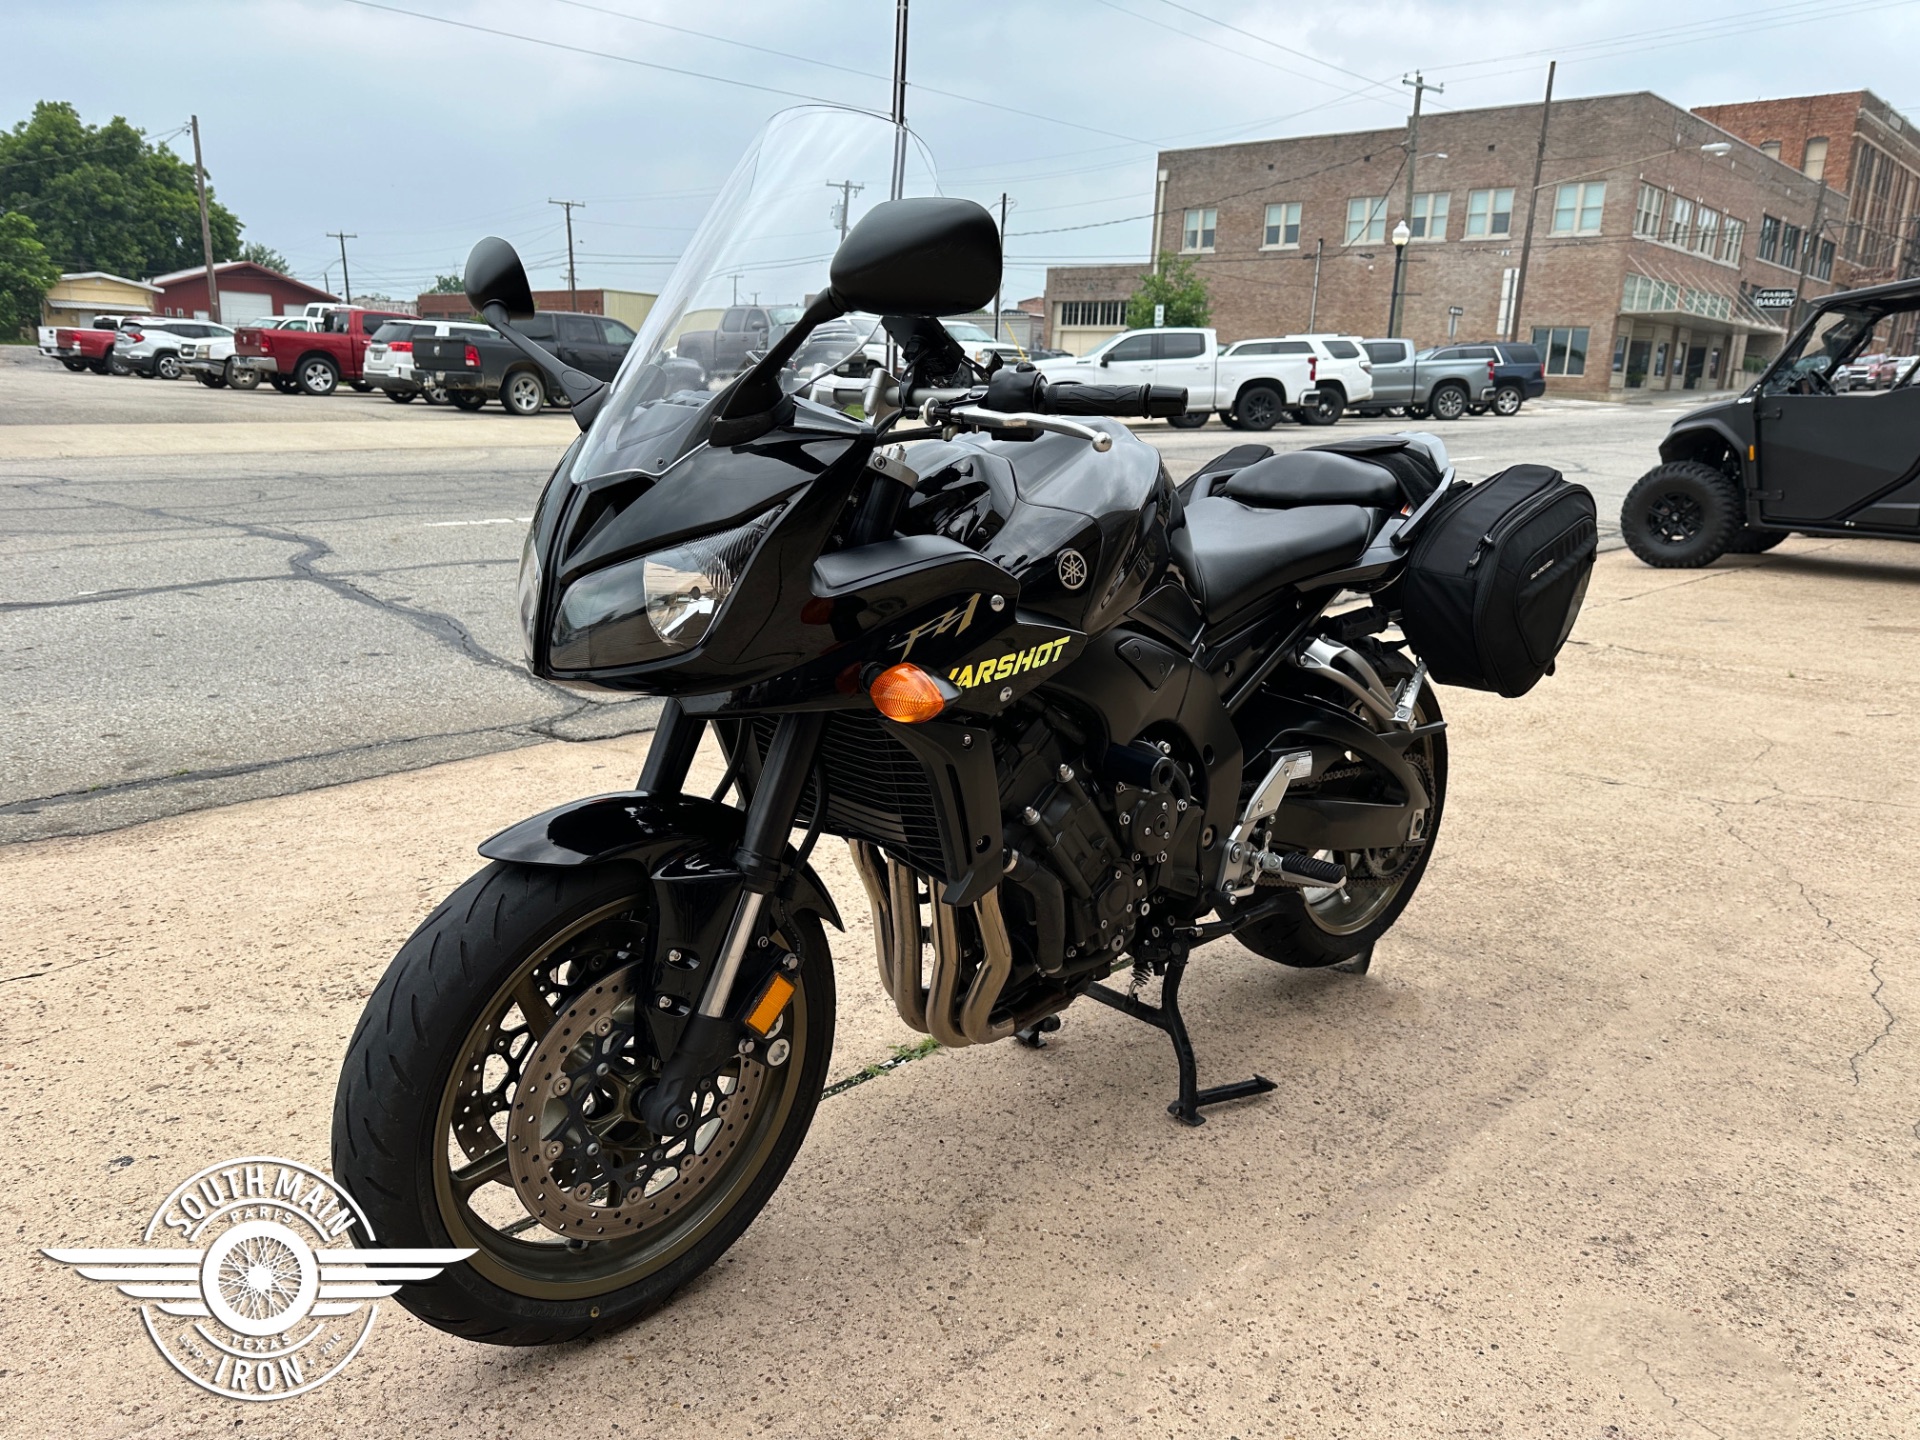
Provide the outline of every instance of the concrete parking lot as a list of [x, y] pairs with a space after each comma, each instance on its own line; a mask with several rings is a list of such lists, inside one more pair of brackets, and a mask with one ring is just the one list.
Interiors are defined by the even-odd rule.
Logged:
[[[655, 1319], [592, 1345], [510, 1354], [446, 1338], [389, 1305], [365, 1351], [320, 1393], [243, 1413], [181, 1382], [146, 1341], [131, 1303], [37, 1256], [39, 1245], [132, 1245], [159, 1197], [203, 1164], [260, 1152], [325, 1163], [335, 1070], [360, 1007], [399, 940], [476, 864], [471, 844], [507, 820], [633, 775], [647, 737], [529, 747], [135, 826], [0, 848], [5, 1127], [17, 1143], [0, 1202], [0, 1403], [17, 1433], [127, 1436], [374, 1434], [892, 1437], [922, 1435], [1806, 1440], [1914, 1435], [1920, 1240], [1913, 1223], [1920, 1144], [1920, 978], [1913, 667], [1887, 663], [1920, 636], [1920, 547], [1800, 540], [1701, 572], [1657, 572], [1606, 554], [1560, 673], [1518, 703], [1452, 690], [1449, 812], [1426, 883], [1365, 978], [1282, 970], [1223, 940], [1199, 954], [1186, 988], [1205, 1082], [1265, 1072], [1282, 1088], [1186, 1132], [1164, 1114], [1174, 1072], [1163, 1038], [1099, 1007], [1075, 1006], [1050, 1048], [937, 1052], [827, 1101], [784, 1189], [726, 1260]], [[823, 869], [851, 925], [834, 939], [842, 1020], [831, 1073], [847, 1077], [910, 1038], [875, 985], [864, 910], [842, 849], [821, 846]]]
[[[533, 680], [522, 671], [511, 597], [525, 521], [541, 483], [576, 430], [564, 414], [514, 420], [496, 407], [474, 415], [343, 392], [324, 399], [69, 373], [27, 350], [0, 351], [0, 658], [10, 679], [0, 710], [9, 738], [0, 787], [0, 841], [93, 831], [200, 807], [308, 788], [556, 738], [576, 740], [642, 729], [652, 722], [651, 701], [591, 701]], [[1609, 544], [1622, 494], [1644, 469], [1675, 408], [1544, 401], [1507, 420], [1482, 416], [1439, 427], [1464, 474], [1486, 474], [1519, 460], [1546, 461], [1594, 488]], [[1406, 425], [1380, 419], [1318, 430], [1289, 425], [1260, 435], [1142, 425], [1179, 477], [1230, 445], [1256, 439], [1283, 449]]]

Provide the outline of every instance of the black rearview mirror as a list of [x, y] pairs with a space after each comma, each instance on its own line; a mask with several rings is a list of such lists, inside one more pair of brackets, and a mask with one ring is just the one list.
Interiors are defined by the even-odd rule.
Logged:
[[896, 200], [877, 205], [864, 216], [841, 243], [831, 266], [831, 294], [843, 310], [903, 317], [934, 317], [967, 313], [991, 303], [1001, 278], [1001, 240], [991, 214], [970, 200], [932, 197]]
[[490, 305], [501, 305], [509, 317], [527, 317], [536, 311], [527, 275], [514, 247], [502, 238], [489, 236], [478, 242], [469, 254], [464, 275], [465, 293], [475, 310], [484, 313]]

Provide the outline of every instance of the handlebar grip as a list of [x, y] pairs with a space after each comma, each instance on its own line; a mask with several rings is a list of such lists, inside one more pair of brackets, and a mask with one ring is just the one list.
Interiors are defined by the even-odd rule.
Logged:
[[1047, 387], [1044, 410], [1057, 415], [1124, 417], [1146, 415], [1149, 387], [1144, 385], [1119, 385], [1064, 383]]

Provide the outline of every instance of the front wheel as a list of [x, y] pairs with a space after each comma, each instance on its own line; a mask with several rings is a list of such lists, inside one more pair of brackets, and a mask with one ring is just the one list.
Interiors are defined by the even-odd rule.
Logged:
[[1172, 428], [1185, 430], [1201, 428], [1205, 425], [1208, 417], [1207, 412], [1191, 412], [1177, 416], [1169, 417], [1168, 422]]
[[1235, 413], [1241, 429], [1256, 431], [1270, 430], [1279, 420], [1284, 402], [1282, 393], [1272, 386], [1257, 384], [1249, 387], [1240, 394], [1235, 405]]
[[1470, 398], [1465, 388], [1457, 385], [1442, 385], [1431, 394], [1428, 407], [1434, 419], [1450, 422], [1457, 420], [1468, 411]]
[[179, 379], [183, 372], [183, 365], [176, 352], [162, 352], [155, 356], [150, 373], [155, 377], [170, 381]]
[[1304, 424], [1311, 426], [1325, 426], [1335, 424], [1343, 415], [1345, 403], [1344, 397], [1337, 389], [1321, 389], [1317, 391], [1318, 399], [1314, 406], [1299, 412], [1299, 417]]
[[834, 1026], [834, 976], [823, 930], [811, 914], [781, 919], [769, 938], [796, 990], [755, 1056], [735, 1057], [697, 1089], [692, 1131], [658, 1138], [637, 1118], [636, 1101], [661, 1065], [656, 997], [688, 988], [668, 980], [679, 953], [655, 954], [650, 879], [638, 865], [616, 862], [568, 869], [493, 863], [452, 894], [404, 945], [366, 1005], [342, 1069], [333, 1119], [333, 1172], [367, 1210], [378, 1245], [475, 1250], [432, 1282], [404, 1287], [396, 1298], [425, 1322], [468, 1339], [513, 1346], [563, 1342], [617, 1327], [647, 1314], [716, 1261], [762, 1210], [799, 1150], [824, 1086]]
[[1638, 558], [1656, 568], [1697, 568], [1713, 563], [1732, 547], [1742, 528], [1740, 497], [1735, 482], [1722, 471], [1710, 465], [1692, 460], [1657, 465], [1636, 483], [1623, 503], [1620, 522], [1623, 539]]
[[[1336, 968], [1353, 974], [1366, 971], [1376, 941], [1398, 920], [1424, 876], [1443, 811], [1449, 770], [1444, 731], [1417, 740], [1405, 753], [1425, 783], [1430, 804], [1414, 816], [1407, 844], [1390, 848], [1337, 853], [1323, 850], [1316, 857], [1345, 865], [1348, 880], [1341, 889], [1280, 889], [1278, 913], [1234, 931], [1234, 937], [1257, 955], [1294, 968]], [[1423, 690], [1415, 709], [1415, 723], [1423, 727], [1442, 719], [1437, 699], [1430, 686]], [[1383, 653], [1368, 655], [1389, 679], [1396, 682], [1412, 672], [1409, 665], [1389, 663]], [[1273, 892], [1263, 887], [1246, 903], [1264, 903]]]
[[527, 417], [539, 414], [546, 402], [544, 379], [533, 370], [515, 370], [505, 378], [500, 391], [501, 403], [508, 413], [516, 416]]

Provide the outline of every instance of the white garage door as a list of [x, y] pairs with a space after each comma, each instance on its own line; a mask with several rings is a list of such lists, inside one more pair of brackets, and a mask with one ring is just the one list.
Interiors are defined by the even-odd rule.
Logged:
[[222, 289], [220, 297], [223, 323], [230, 325], [241, 325], [258, 319], [271, 317], [274, 313], [273, 299], [270, 294], [238, 291], [230, 291]]

